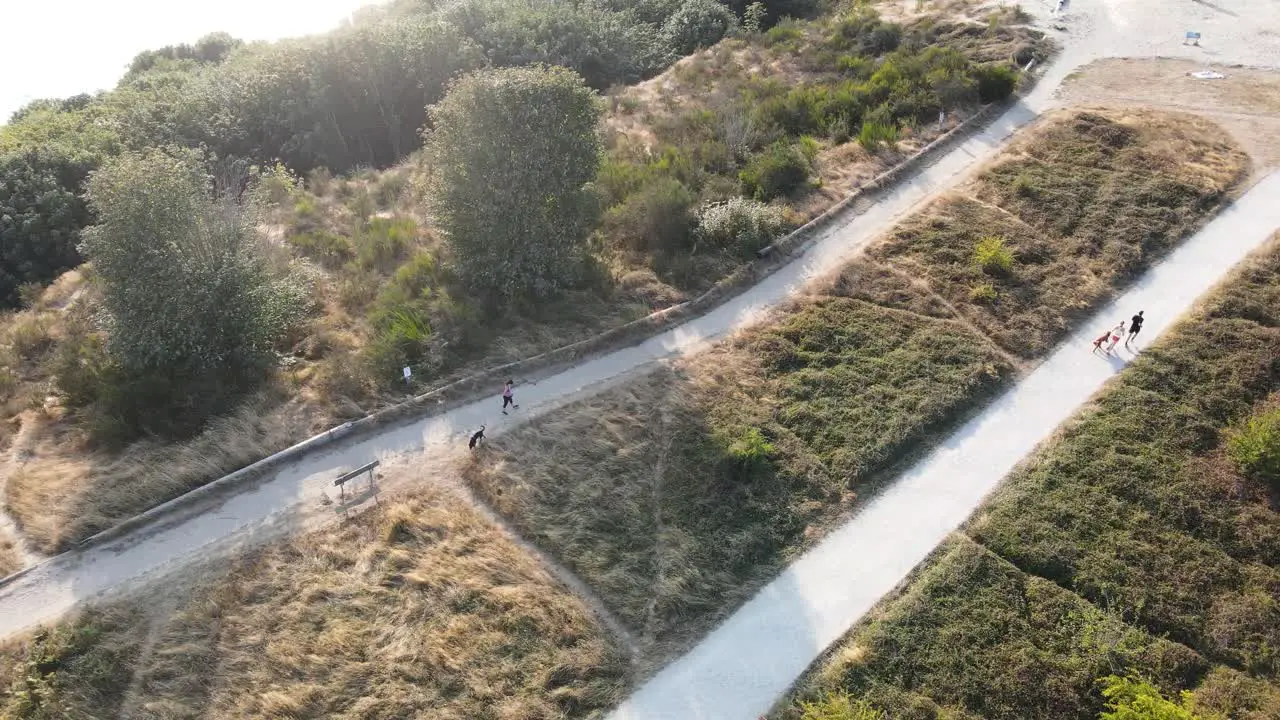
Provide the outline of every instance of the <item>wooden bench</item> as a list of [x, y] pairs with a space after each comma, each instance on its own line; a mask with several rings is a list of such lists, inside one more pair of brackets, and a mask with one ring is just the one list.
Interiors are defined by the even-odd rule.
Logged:
[[340, 487], [340, 499], [345, 500], [345, 483], [356, 479], [368, 472], [368, 487], [372, 490], [376, 503], [377, 501], [377, 488], [375, 480], [374, 470], [379, 466], [380, 461], [375, 460], [367, 464], [356, 469], [343, 474], [334, 481], [334, 485]]

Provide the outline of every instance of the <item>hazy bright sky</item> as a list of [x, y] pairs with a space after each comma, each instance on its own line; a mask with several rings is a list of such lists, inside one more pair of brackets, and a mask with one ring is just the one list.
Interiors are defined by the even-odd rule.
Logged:
[[377, 0], [0, 0], [0, 25], [5, 29], [0, 40], [0, 66], [6, 69], [0, 80], [0, 124], [7, 122], [12, 112], [35, 98], [68, 96], [113, 87], [137, 52], [172, 44], [189, 43], [208, 33], [222, 30], [244, 40], [264, 40], [317, 33], [333, 28], [357, 8]]

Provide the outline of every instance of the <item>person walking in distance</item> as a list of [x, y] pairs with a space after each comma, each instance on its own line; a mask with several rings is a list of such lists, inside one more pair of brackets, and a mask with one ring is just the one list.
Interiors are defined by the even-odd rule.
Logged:
[[1144, 321], [1144, 311], [1140, 311], [1132, 317], [1128, 335], [1125, 343], [1127, 347], [1136, 337], [1140, 331]]
[[503, 395], [503, 399], [502, 414], [506, 415], [508, 406], [512, 407], [512, 409], [518, 409], [519, 405], [514, 403], [513, 392], [513, 380], [509, 379], [504, 386]]

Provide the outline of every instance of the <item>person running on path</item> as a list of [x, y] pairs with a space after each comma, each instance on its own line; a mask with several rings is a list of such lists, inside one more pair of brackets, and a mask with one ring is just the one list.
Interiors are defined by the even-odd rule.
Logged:
[[1116, 327], [1112, 329], [1108, 344], [1105, 351], [1109, 354], [1113, 353], [1114, 348], [1124, 336], [1125, 332], [1125, 322], [1121, 321]]
[[518, 409], [519, 405], [514, 403], [513, 392], [513, 380], [509, 378], [504, 387], [503, 394], [503, 399], [502, 414], [507, 415], [507, 407], [510, 406], [514, 409]]
[[1130, 344], [1136, 337], [1140, 331], [1144, 321], [1144, 311], [1140, 311], [1132, 317], [1128, 336], [1126, 339], [1126, 346]]

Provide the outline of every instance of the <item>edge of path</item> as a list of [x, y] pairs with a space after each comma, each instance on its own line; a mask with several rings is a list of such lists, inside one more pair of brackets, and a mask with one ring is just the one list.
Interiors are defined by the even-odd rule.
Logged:
[[830, 225], [849, 216], [855, 216], [930, 159], [951, 148], [1008, 111], [1035, 86], [1040, 76], [1027, 67], [1017, 92], [1006, 99], [986, 106], [890, 169], [865, 184], [804, 225], [757, 252], [757, 259], [735, 272], [698, 297], [603, 332], [592, 337], [524, 359], [492, 367], [428, 391], [354, 421], [348, 421], [155, 506], [77, 543], [73, 548], [30, 565], [0, 579], [0, 589], [54, 559], [108, 542], [164, 516], [217, 496], [272, 473], [320, 449], [371, 435], [387, 427], [439, 415], [474, 401], [510, 376], [543, 374], [567, 367], [586, 357], [636, 345], [690, 319], [706, 314], [800, 257]]

